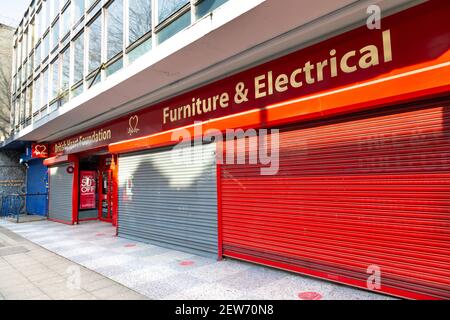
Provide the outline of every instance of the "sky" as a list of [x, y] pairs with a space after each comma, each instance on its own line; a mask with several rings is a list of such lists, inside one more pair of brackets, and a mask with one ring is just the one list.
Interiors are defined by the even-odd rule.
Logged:
[[21, 20], [27, 8], [31, 2], [31, 0], [0, 0], [0, 23], [1, 23], [15, 27], [17, 27]]

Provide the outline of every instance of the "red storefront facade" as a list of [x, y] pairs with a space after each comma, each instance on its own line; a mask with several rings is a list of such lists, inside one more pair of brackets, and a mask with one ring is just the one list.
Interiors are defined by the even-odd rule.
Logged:
[[[80, 161], [94, 154], [100, 157], [97, 187], [105, 190], [98, 197], [98, 219], [112, 222], [120, 228], [120, 188], [127, 188], [121, 182], [121, 155], [155, 150], [176, 144], [173, 138], [188, 132], [194, 138], [210, 130], [280, 128], [280, 171], [276, 176], [259, 176], [259, 165], [216, 164], [217, 236], [217, 255], [237, 258], [361, 287], [367, 288], [368, 267], [379, 267], [383, 278], [379, 291], [407, 298], [450, 298], [450, 208], [449, 195], [450, 179], [448, 110], [450, 106], [450, 28], [448, 22], [449, 4], [444, 1], [431, 1], [382, 19], [381, 30], [370, 30], [364, 26], [152, 106], [79, 134], [50, 144], [50, 157], [44, 163], [51, 167], [69, 163], [72, 170], [59, 171], [71, 175], [68, 179], [59, 178], [55, 183], [73, 183], [71, 220], [54, 220], [71, 224], [97, 217], [87, 214], [80, 219], [79, 204], [79, 170], [91, 170], [92, 162], [86, 161], [80, 168]], [[217, 143], [217, 152], [224, 152]]]

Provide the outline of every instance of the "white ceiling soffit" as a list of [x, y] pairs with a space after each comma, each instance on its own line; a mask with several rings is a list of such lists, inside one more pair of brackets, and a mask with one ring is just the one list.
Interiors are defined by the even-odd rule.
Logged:
[[133, 64], [111, 76], [107, 80], [72, 100], [63, 107], [21, 131], [16, 139], [32, 141], [54, 141], [90, 128], [122, 115], [164, 100], [202, 85], [320, 41], [359, 25], [367, 18], [366, 9], [371, 4], [379, 4], [385, 16], [422, 2], [407, 0], [381, 0], [375, 1], [329, 0], [325, 1], [309, 0], [230, 0], [211, 15], [205, 17], [143, 56]]

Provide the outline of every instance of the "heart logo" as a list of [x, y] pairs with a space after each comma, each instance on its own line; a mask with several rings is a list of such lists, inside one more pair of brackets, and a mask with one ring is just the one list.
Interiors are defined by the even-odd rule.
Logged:
[[36, 145], [35, 149], [35, 153], [38, 155], [46, 153], [47, 147], [44, 145]]
[[133, 115], [135, 116], [131, 116], [129, 120], [129, 128], [128, 133], [131, 135], [136, 133], [140, 131], [139, 130], [137, 127], [138, 127], [139, 119], [137, 115]]

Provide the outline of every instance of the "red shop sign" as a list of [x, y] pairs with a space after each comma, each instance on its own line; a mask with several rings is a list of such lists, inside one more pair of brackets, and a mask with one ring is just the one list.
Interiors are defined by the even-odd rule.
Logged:
[[35, 143], [31, 145], [32, 154], [32, 158], [47, 158], [49, 155], [49, 151], [48, 153], [49, 148], [48, 147], [46, 144], [39, 144]]
[[80, 209], [96, 209], [96, 175], [95, 171], [80, 171]]

